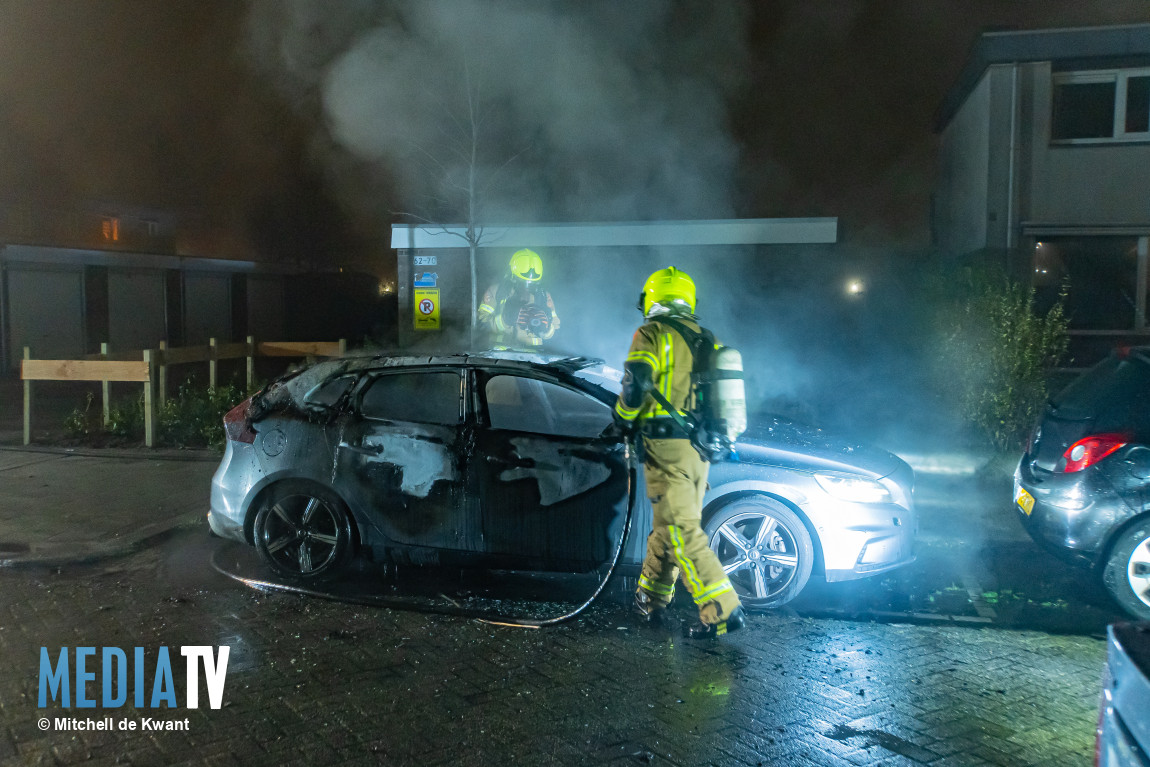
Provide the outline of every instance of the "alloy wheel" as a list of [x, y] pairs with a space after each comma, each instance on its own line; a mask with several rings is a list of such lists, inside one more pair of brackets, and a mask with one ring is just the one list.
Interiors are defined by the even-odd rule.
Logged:
[[1134, 547], [1128, 562], [1127, 569], [1127, 577], [1131, 592], [1150, 609], [1150, 536]]
[[778, 519], [765, 512], [756, 510], [736, 514], [725, 520], [710, 537], [709, 544], [718, 557], [723, 568], [740, 596], [758, 600], [771, 599], [784, 590], [795, 578], [801, 561], [794, 533]]
[[304, 576], [324, 570], [336, 560], [341, 550], [340, 530], [342, 522], [341, 515], [322, 499], [307, 494], [285, 496], [275, 502], [264, 521], [260, 543], [266, 555], [284, 570]]

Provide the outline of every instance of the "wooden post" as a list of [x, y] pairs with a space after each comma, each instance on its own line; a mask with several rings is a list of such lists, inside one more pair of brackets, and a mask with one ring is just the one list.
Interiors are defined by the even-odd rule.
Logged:
[[[26, 445], [30, 444], [31, 432], [31, 381], [25, 378], [24, 383], [24, 412], [23, 435], [23, 444]], [[31, 360], [30, 347], [24, 346], [24, 360]]]
[[[110, 421], [110, 382], [106, 380], [101, 381], [102, 403], [102, 413], [104, 426], [108, 425]], [[109, 352], [108, 343], [101, 342], [100, 351], [102, 359], [107, 360]]]
[[166, 402], [167, 378], [167, 365], [166, 358], [167, 342], [164, 340], [159, 341], [158, 356], [158, 401], [161, 408]]
[[209, 387], [213, 389], [217, 387], [217, 339], [213, 337], [209, 339]]
[[155, 413], [153, 392], [154, 378], [153, 350], [143, 350], [143, 359], [148, 367], [148, 380], [143, 383], [144, 391], [145, 446], [149, 448], [154, 447], [155, 439]]
[[346, 339], [342, 338], [338, 342], [338, 347], [339, 357], [345, 357], [347, 352], [347, 343]]
[[252, 391], [254, 379], [254, 368], [255, 344], [253, 336], [248, 335], [246, 339], [247, 346], [246, 369], [246, 383], [248, 392]]

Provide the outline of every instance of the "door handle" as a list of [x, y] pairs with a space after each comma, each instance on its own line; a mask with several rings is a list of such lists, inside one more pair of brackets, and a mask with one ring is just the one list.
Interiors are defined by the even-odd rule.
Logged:
[[383, 454], [384, 450], [383, 445], [356, 445], [345, 442], [340, 442], [338, 447], [357, 453], [376, 456]]

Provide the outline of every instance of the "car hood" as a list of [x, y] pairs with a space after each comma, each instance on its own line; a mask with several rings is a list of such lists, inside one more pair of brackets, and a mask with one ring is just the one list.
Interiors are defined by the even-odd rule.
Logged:
[[747, 430], [738, 441], [736, 449], [740, 462], [780, 466], [801, 471], [836, 471], [862, 474], [874, 478], [886, 477], [898, 470], [904, 463], [901, 459], [889, 452], [876, 447], [864, 445], [832, 435], [820, 429], [779, 418], [767, 418]]

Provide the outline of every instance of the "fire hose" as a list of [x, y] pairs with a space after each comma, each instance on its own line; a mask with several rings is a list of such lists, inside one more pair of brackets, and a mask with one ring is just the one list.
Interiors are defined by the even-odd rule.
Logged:
[[[493, 625], [531, 628], [535, 629], [559, 624], [572, 619], [579, 615], [598, 599], [614, 575], [630, 530], [636, 498], [636, 472], [632, 469], [629, 475], [628, 504], [621, 533], [616, 542], [610, 565], [607, 572], [591, 595], [573, 610], [553, 618], [537, 619], [497, 615], [493, 611], [453, 607], [445, 607], [415, 604], [399, 599], [383, 597], [358, 597], [351, 595], [337, 595], [313, 588], [253, 578], [230, 572], [217, 562], [218, 551], [212, 555], [211, 566], [218, 572], [251, 588], [264, 591], [271, 590], [313, 597], [350, 604], [408, 610], [413, 612], [471, 618]], [[632, 454], [628, 443], [628, 464]]]

